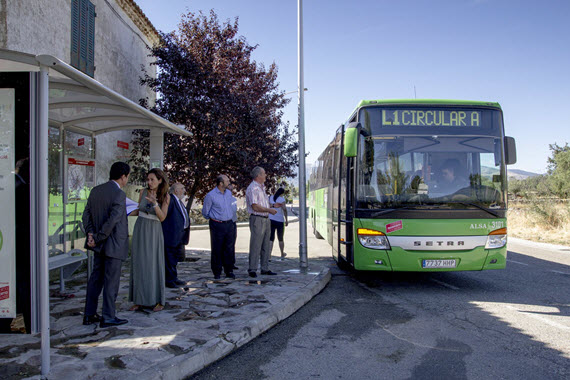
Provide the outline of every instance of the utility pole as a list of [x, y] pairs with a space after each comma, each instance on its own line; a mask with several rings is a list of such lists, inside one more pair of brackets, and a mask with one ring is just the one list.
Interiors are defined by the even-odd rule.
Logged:
[[299, 144], [299, 224], [299, 248], [300, 268], [304, 269], [308, 268], [307, 239], [306, 194], [306, 178], [305, 155], [304, 117], [304, 83], [303, 60], [303, 23], [302, 0], [298, 0], [298, 122]]

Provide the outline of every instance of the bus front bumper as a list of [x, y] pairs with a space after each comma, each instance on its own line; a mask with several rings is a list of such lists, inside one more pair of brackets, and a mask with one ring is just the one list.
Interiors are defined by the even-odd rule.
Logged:
[[405, 250], [399, 247], [393, 247], [389, 250], [378, 250], [360, 247], [360, 252], [355, 257], [354, 268], [358, 270], [385, 271], [439, 272], [454, 271], [477, 271], [491, 269], [504, 269], [506, 265], [506, 255], [507, 251], [506, 247], [495, 249], [486, 249], [483, 247], [477, 247], [471, 250], [455, 251], [444, 250], [440, 251], [419, 251]]

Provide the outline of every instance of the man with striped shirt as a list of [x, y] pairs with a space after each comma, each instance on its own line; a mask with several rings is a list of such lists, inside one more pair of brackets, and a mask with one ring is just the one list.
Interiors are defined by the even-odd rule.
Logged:
[[278, 211], [275, 209], [282, 206], [277, 203], [270, 207], [264, 184], [266, 179], [266, 174], [263, 168], [256, 166], [251, 173], [253, 180], [246, 190], [246, 197], [247, 209], [250, 215], [249, 223], [250, 231], [249, 260], [249, 266], [248, 270], [249, 276], [253, 278], [257, 277], [257, 268], [260, 262], [262, 275], [275, 275], [277, 274], [269, 270], [268, 265], [270, 254], [270, 222], [268, 218], [269, 214], [275, 215]]

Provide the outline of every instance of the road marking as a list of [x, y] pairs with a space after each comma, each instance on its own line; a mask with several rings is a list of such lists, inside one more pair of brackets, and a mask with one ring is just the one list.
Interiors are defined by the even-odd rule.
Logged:
[[568, 273], [560, 271], [554, 270], [550, 270], [550, 271], [558, 274], [569, 275], [570, 275], [570, 273]]
[[431, 278], [430, 280], [445, 287], [455, 290], [459, 290], [460, 288], [449, 284], [442, 281]]
[[525, 263], [524, 263], [509, 259], [506, 260], [509, 262], [510, 262], [526, 266], [530, 265]]
[[549, 319], [543, 316], [533, 313], [535, 312], [522, 310], [520, 309], [510, 305], [506, 305], [507, 308], [521, 313], [528, 317], [538, 320], [546, 324], [556, 328], [568, 331], [570, 331], [570, 327], [567, 326], [556, 322]]

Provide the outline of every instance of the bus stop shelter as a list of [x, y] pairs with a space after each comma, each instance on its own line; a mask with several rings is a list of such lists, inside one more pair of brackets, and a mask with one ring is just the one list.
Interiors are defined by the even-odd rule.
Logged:
[[[30, 183], [30, 217], [31, 327], [32, 333], [41, 333], [42, 376], [47, 376], [50, 368], [49, 355], [50, 350], [49, 301], [48, 230], [48, 128], [54, 127], [64, 131], [72, 131], [93, 137], [108, 132], [121, 130], [150, 129], [150, 161], [153, 166], [163, 167], [163, 137], [165, 132], [189, 136], [188, 131], [162, 118], [121, 95], [55, 57], [48, 55], [35, 55], [0, 49], [0, 73], [29, 73], [29, 117], [30, 139], [29, 143]], [[5, 137], [10, 134], [10, 130], [3, 131]], [[9, 144], [5, 144], [5, 149], [9, 152]]]

